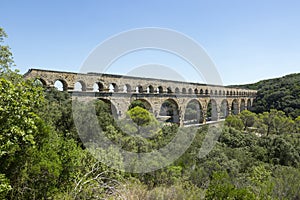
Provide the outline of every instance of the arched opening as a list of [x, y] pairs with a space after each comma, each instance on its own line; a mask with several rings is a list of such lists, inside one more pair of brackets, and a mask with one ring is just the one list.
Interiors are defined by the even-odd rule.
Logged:
[[213, 90], [210, 90], [210, 95], [213, 95]]
[[232, 103], [231, 110], [233, 115], [237, 115], [239, 112], [239, 105], [237, 100], [235, 98]]
[[34, 80], [34, 84], [37, 86], [46, 87], [47, 85], [45, 80], [41, 78], [38, 78]]
[[131, 93], [131, 86], [129, 84], [125, 84], [123, 87], [123, 92], [126, 93]]
[[208, 95], [209, 93], [207, 88], [205, 91], [205, 95]]
[[226, 95], [229, 96], [229, 91], [228, 92], [227, 90]]
[[171, 87], [168, 87], [167, 89], [167, 93], [172, 93], [172, 91]]
[[208, 104], [207, 107], [207, 121], [217, 121], [218, 119], [217, 103], [216, 102], [214, 99], [211, 99]]
[[93, 92], [102, 92], [104, 89], [104, 87], [102, 83], [100, 82], [96, 82], [95, 84], [94, 82], [93, 88]]
[[246, 109], [245, 101], [243, 98], [241, 101], [240, 108], [240, 112], [241, 112]]
[[180, 93], [179, 87], [178, 89], [176, 86], [175, 91], [175, 93], [178, 94]]
[[200, 89], [200, 93], [202, 96], [203, 92], [203, 89]]
[[152, 106], [151, 105], [147, 100], [143, 99], [139, 99], [132, 101], [128, 109], [129, 110], [137, 106], [141, 107], [149, 111], [150, 112], [154, 111], [152, 110]]
[[218, 91], [216, 90], [215, 89], [214, 95], [218, 95]]
[[219, 90], [219, 95], [222, 96], [222, 92], [223, 91]]
[[250, 110], [252, 106], [251, 104], [251, 100], [249, 98], [247, 101], [247, 110]]
[[186, 88], [182, 88], [182, 94], [186, 94]]
[[115, 83], [111, 83], [109, 86], [109, 92], [118, 92], [118, 87]]
[[220, 119], [222, 119], [226, 118], [229, 114], [229, 107], [228, 102], [225, 98], [221, 103], [220, 115]]
[[196, 87], [194, 90], [195, 95], [196, 94], [198, 94], [198, 89]]
[[179, 118], [179, 114], [178, 105], [175, 100], [171, 99], [166, 99], [161, 106], [159, 114], [159, 119], [160, 117], [162, 121], [167, 122], [176, 123], [178, 124], [180, 120]]
[[234, 95], [233, 94], [232, 90], [231, 92], [230, 90], [230, 96]]
[[54, 86], [57, 90], [62, 91], [67, 91], [68, 85], [67, 87], [67, 83], [63, 80], [59, 80], [61, 79], [57, 80], [54, 82]]
[[193, 90], [190, 88], [189, 87], [188, 93], [191, 94], [193, 93]]
[[83, 81], [79, 81], [75, 83], [74, 86], [74, 91], [86, 91], [86, 86], [84, 82]]
[[160, 85], [157, 89], [157, 93], [163, 93], [163, 87], [161, 86]]
[[150, 84], [147, 88], [147, 93], [154, 93], [154, 87], [151, 85]]
[[119, 92], [119, 89], [116, 83], [111, 84], [113, 85], [114, 91], [115, 92]]
[[195, 99], [191, 99], [193, 100], [189, 101], [186, 107], [185, 112], [184, 119], [184, 123], [185, 125], [192, 124], [196, 124], [203, 123], [204, 117], [203, 119], [203, 114], [202, 107], [199, 101]]
[[117, 119], [119, 115], [121, 115], [120, 111], [121, 112], [120, 110], [118, 114], [116, 107], [112, 104], [112, 102], [110, 100], [106, 99], [101, 99], [101, 98], [98, 100], [106, 104], [107, 107], [103, 108], [108, 112], [116, 119]]
[[225, 96], [225, 91], [223, 91], [223, 96]]
[[143, 93], [144, 91], [143, 92], [143, 87], [140, 85], [136, 87], [136, 93]]

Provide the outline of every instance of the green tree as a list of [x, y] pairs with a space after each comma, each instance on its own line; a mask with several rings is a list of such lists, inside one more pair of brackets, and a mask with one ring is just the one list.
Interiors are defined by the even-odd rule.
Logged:
[[0, 199], [5, 199], [5, 198], [8, 193], [12, 188], [11, 188], [9, 179], [6, 178], [5, 174], [0, 174]]
[[295, 133], [300, 133], [300, 116], [299, 116], [295, 119], [294, 123], [295, 121], [294, 125], [294, 129]]
[[225, 120], [225, 124], [229, 127], [230, 127], [234, 128], [238, 130], [242, 130], [244, 126], [243, 122], [239, 117], [238, 115], [229, 115]]
[[[138, 106], [137, 106], [127, 111], [128, 115], [132, 121], [136, 124], [137, 128], [137, 134], [140, 134], [141, 132], [141, 128], [144, 127], [145, 127], [154, 123], [156, 123], [156, 119], [152, 116], [150, 112], [145, 109]], [[149, 128], [152, 129], [153, 127]]]
[[7, 38], [7, 34], [5, 33], [4, 29], [0, 27], [0, 72], [1, 76], [9, 72], [11, 72], [11, 67], [12, 67], [14, 63], [12, 54], [10, 50], [9, 46], [5, 45], [3, 45], [5, 37], [6, 38]]
[[213, 176], [207, 191], [206, 195], [206, 199], [252, 199], [256, 199], [255, 196], [249, 189], [245, 188], [237, 188], [231, 181], [229, 175], [225, 172], [214, 172]]
[[274, 187], [273, 192], [273, 196], [279, 199], [299, 199], [300, 195], [300, 189], [299, 191], [300, 185], [300, 169], [298, 168], [289, 167], [283, 166], [277, 166], [274, 170], [272, 176], [273, 174], [273, 180]]
[[256, 114], [251, 112], [247, 110], [243, 110], [239, 115], [239, 116], [242, 121], [244, 125], [244, 129], [245, 131], [248, 127], [252, 127], [256, 121]]
[[294, 121], [290, 118], [286, 117], [285, 113], [283, 111], [279, 111], [274, 109], [271, 109], [270, 112], [263, 112], [263, 113], [259, 115], [259, 117], [261, 121], [266, 128], [266, 135], [272, 134], [277, 134], [290, 133], [293, 129], [294, 125]]

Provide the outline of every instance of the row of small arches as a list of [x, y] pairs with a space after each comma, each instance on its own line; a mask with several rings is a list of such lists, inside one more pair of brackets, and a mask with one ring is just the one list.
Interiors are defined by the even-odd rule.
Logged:
[[[120, 87], [115, 83], [110, 83], [108, 87], [109, 88], [105, 88], [103, 84], [100, 82], [96, 82], [93, 86], [92, 91], [95, 92], [109, 92], [114, 93], [118, 92], [129, 93], [157, 93], [159, 94], [164, 93], [173, 94], [171, 93], [180, 94], [193, 94], [221, 96], [245, 96], [254, 95], [254, 93], [252, 92], [241, 91], [229, 90], [218, 90], [200, 89], [196, 88], [194, 89], [190, 88], [188, 89], [184, 88], [180, 89], [177, 86], [174, 90], [170, 87], [167, 87], [165, 91], [162, 86], [157, 86], [159, 87], [155, 88], [151, 85], [149, 85], [145, 90], [143, 86], [139, 85], [135, 87], [131, 87], [131, 85], [127, 84], [123, 85], [125, 86]], [[67, 91], [68, 87], [67, 83], [63, 80], [58, 79], [54, 83], [54, 87], [61, 91]], [[87, 91], [86, 84], [82, 81], [77, 81], [74, 85], [74, 91]], [[46, 85], [44, 80], [43, 82], [42, 78], [37, 80], [43, 85]]]

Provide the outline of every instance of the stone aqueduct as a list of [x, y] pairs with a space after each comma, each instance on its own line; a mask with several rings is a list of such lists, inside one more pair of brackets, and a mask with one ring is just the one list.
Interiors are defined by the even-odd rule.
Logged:
[[[237, 114], [243, 110], [250, 108], [256, 95], [257, 91], [244, 89], [202, 84], [159, 79], [134, 77], [118, 75], [94, 73], [78, 73], [55, 71], [35, 69], [31, 69], [23, 75], [26, 78], [32, 78], [40, 81], [46, 87], [55, 87], [57, 80], [62, 86], [62, 90], [72, 93], [72, 97], [80, 97], [100, 99], [112, 105], [115, 116], [122, 118], [133, 101], [138, 100], [144, 103], [146, 108], [161, 120], [168, 119], [181, 125], [185, 125], [194, 122], [197, 124], [207, 122], [207, 120], [217, 121], [231, 114]], [[195, 118], [191, 120], [188, 116], [187, 112], [194, 109]]]

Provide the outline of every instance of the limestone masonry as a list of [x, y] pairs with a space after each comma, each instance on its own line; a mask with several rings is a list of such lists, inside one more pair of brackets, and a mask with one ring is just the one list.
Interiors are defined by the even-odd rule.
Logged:
[[86, 73], [88, 74], [35, 69], [31, 69], [23, 75], [26, 78], [32, 78], [40, 81], [46, 87], [54, 87], [56, 81], [60, 81], [63, 86], [63, 90], [72, 93], [72, 96], [83, 96], [90, 98], [102, 99], [109, 103], [114, 107], [114, 111], [118, 117], [124, 117], [126, 112], [132, 101], [139, 99], [147, 104], [150, 111], [159, 117], [161, 111], [161, 107], [164, 102], [168, 101], [175, 105], [176, 113], [173, 113], [180, 125], [184, 125], [185, 112], [188, 105], [191, 101], [198, 102], [205, 119], [202, 123], [206, 123], [206, 115], [209, 101], [213, 108], [212, 119], [216, 121], [230, 114], [236, 114], [246, 109], [250, 109], [257, 92], [256, 90], [252, 90], [227, 87], [215, 85], [209, 85], [197, 83], [193, 83], [149, 78], [133, 77], [120, 75], [93, 73]]

